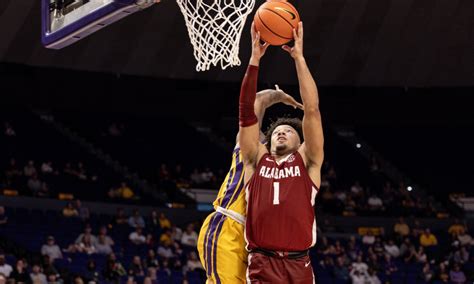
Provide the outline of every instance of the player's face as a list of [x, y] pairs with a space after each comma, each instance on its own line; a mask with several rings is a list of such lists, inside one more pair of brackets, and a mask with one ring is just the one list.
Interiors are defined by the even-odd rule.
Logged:
[[296, 130], [292, 127], [288, 125], [281, 125], [276, 127], [272, 134], [271, 141], [271, 152], [279, 155], [288, 153], [297, 150], [300, 144], [300, 139], [298, 134]]

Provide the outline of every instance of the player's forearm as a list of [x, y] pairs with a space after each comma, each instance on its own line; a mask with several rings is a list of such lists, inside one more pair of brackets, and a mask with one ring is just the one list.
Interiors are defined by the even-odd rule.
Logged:
[[257, 123], [258, 119], [255, 112], [255, 106], [254, 106], [256, 98], [257, 83], [258, 73], [258, 66], [250, 64], [248, 67], [241, 86], [240, 96], [239, 103], [239, 123], [241, 127], [247, 127]]
[[313, 111], [319, 111], [319, 97], [317, 87], [314, 78], [313, 78], [304, 58], [305, 57], [295, 58], [295, 62], [297, 71], [301, 97], [304, 107], [305, 112], [312, 110]]

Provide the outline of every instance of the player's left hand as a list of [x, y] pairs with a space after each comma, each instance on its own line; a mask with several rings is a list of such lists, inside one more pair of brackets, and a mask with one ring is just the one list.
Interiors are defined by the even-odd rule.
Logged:
[[302, 104], [297, 101], [291, 96], [280, 89], [278, 85], [275, 85], [274, 99], [278, 102], [294, 107], [295, 109], [298, 108], [302, 110], [304, 109]]

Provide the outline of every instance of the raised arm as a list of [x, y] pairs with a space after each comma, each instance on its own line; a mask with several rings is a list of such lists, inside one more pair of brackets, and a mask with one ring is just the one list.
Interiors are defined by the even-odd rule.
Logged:
[[260, 135], [260, 129], [257, 117], [255, 111], [255, 106], [258, 72], [260, 59], [264, 54], [268, 45], [260, 43], [260, 34], [255, 32], [254, 24], [252, 23], [251, 29], [252, 43], [252, 53], [248, 68], [244, 77], [241, 88], [239, 104], [239, 142], [245, 166], [255, 167], [260, 155], [263, 155], [262, 150], [266, 149], [264, 148], [259, 141]]
[[301, 21], [298, 26], [298, 30], [293, 31], [295, 42], [294, 47], [283, 46], [283, 49], [289, 53], [293, 58], [295, 62], [299, 83], [301, 97], [304, 107], [303, 128], [304, 142], [299, 151], [302, 155], [305, 161], [310, 176], [315, 183], [319, 188], [320, 180], [320, 170], [324, 157], [323, 147], [324, 143], [324, 139], [322, 127], [321, 115], [319, 109], [319, 97], [317, 87], [304, 58], [303, 53], [303, 25]]

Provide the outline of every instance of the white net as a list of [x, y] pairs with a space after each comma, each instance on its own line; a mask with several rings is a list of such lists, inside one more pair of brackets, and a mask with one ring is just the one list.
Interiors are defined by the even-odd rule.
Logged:
[[255, 0], [176, 0], [184, 16], [188, 32], [194, 51], [194, 56], [197, 60], [196, 71], [202, 71], [209, 70], [212, 65], [216, 66], [220, 63], [222, 69], [232, 66], [236, 66], [240, 65], [239, 52], [239, 44], [244, 24], [248, 15], [253, 9], [255, 4]]

